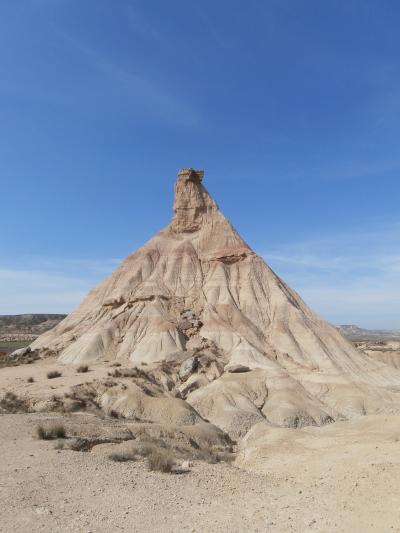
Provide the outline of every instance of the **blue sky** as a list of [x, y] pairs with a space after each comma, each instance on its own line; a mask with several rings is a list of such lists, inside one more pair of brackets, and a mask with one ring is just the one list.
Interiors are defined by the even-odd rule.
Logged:
[[69, 312], [95, 283], [111, 272], [122, 259], [170, 221], [173, 184], [178, 167], [191, 166], [206, 169], [205, 184], [243, 237], [323, 317], [335, 323], [356, 323], [366, 327], [400, 327], [400, 31], [400, 3], [396, 1], [347, 0], [331, 2], [316, 0], [179, 1], [89, 0], [2, 0], [0, 4], [0, 195], [0, 313]]

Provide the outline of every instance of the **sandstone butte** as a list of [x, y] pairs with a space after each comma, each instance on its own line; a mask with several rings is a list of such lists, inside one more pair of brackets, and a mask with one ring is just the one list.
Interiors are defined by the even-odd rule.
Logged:
[[176, 183], [172, 221], [141, 248], [126, 258], [115, 272], [91, 291], [76, 310], [53, 329], [43, 334], [30, 347], [41, 356], [56, 356], [62, 364], [97, 363], [107, 360], [141, 368], [158, 376], [157, 390], [148, 398], [146, 386], [134, 384], [106, 400], [116, 408], [139, 417], [145, 412], [150, 419], [166, 418], [183, 425], [207, 420], [235, 438], [242, 437], [256, 424], [289, 427], [320, 425], [365, 414], [396, 413], [400, 410], [400, 372], [359, 352], [333, 327], [311, 311], [296, 292], [287, 286], [243, 240], [222, 213], [203, 185], [203, 170], [180, 169]]

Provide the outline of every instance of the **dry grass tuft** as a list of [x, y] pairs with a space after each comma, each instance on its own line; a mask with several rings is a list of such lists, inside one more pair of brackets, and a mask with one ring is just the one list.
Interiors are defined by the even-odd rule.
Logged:
[[50, 371], [47, 373], [47, 377], [48, 379], [52, 379], [63, 376], [62, 375], [61, 372], [60, 372], [56, 370], [52, 370], [54, 371]]
[[147, 458], [148, 466], [150, 471], [157, 471], [165, 473], [171, 472], [174, 465], [174, 461], [171, 451], [161, 448], [153, 448], [150, 452]]
[[138, 373], [137, 369], [119, 368], [115, 368], [112, 372], [108, 372], [108, 376], [117, 378], [120, 377], [138, 377]]
[[82, 365], [78, 367], [77, 370], [78, 373], [85, 373], [89, 371], [89, 369], [88, 365]]
[[64, 426], [60, 423], [54, 423], [47, 426], [40, 425], [36, 427], [36, 432], [38, 439], [47, 440], [62, 439], [66, 437], [66, 431]]
[[94, 444], [91, 440], [83, 437], [76, 437], [68, 440], [68, 449], [75, 451], [82, 452], [86, 452], [90, 451]]
[[71, 388], [70, 391], [64, 394], [64, 398], [78, 402], [79, 402], [81, 409], [90, 409], [95, 410], [99, 409], [99, 405], [97, 399], [97, 392], [93, 385], [89, 383], [85, 383], [83, 384], [77, 385]]
[[121, 452], [116, 452], [112, 453], [108, 456], [110, 460], [117, 462], [122, 462], [135, 461], [137, 458], [134, 452], [132, 451], [123, 451]]
[[54, 445], [54, 449], [59, 450], [68, 450], [80, 452], [86, 452], [90, 451], [94, 444], [89, 439], [78, 437], [73, 437], [71, 438], [60, 438], [56, 441]]
[[66, 413], [71, 413], [83, 410], [87, 407], [84, 401], [69, 399], [64, 399], [63, 404], [62, 411]]
[[117, 369], [113, 370], [115, 371], [109, 372], [106, 374], [110, 377], [120, 377], [122, 376], [121, 372]]
[[109, 371], [108, 374], [109, 377], [120, 378], [130, 378], [128, 377], [137, 378], [141, 378], [154, 384], [158, 384], [156, 380], [152, 375], [137, 367], [131, 368], [117, 368], [112, 371]]
[[155, 439], [149, 438], [140, 443], [137, 449], [137, 453], [143, 457], [147, 457], [148, 468], [152, 471], [158, 471], [166, 473], [172, 471], [175, 462], [172, 449], [166, 442], [161, 439]]
[[194, 450], [191, 458], [206, 462], [210, 464], [215, 464], [221, 462], [232, 462], [235, 458], [234, 454], [226, 450], [220, 450], [216, 449], [211, 446], [204, 446], [197, 448], [199, 449]]
[[15, 394], [11, 392], [6, 392], [4, 396], [0, 401], [0, 412], [11, 413], [19, 413], [23, 412], [24, 413], [29, 412], [29, 402], [22, 398], [20, 398]]
[[235, 460], [235, 455], [230, 444], [229, 446], [216, 445], [208, 440], [204, 439], [197, 443], [194, 439], [190, 438], [189, 441], [191, 448], [188, 452], [186, 458], [189, 459], [203, 461], [212, 464], [223, 462], [229, 463]]
[[65, 448], [65, 440], [63, 439], [59, 439], [55, 442], [54, 447], [54, 449], [59, 450], [61, 450]]

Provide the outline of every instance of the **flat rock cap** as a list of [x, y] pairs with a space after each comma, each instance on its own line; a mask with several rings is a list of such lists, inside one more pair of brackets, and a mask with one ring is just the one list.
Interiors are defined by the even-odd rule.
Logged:
[[186, 178], [186, 179], [200, 182], [203, 180], [204, 174], [204, 170], [196, 170], [192, 168], [181, 168], [178, 173], [178, 177], [181, 178]]

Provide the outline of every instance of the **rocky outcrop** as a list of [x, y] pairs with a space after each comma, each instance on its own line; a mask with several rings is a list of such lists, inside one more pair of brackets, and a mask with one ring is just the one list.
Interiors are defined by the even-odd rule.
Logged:
[[56, 353], [65, 364], [116, 359], [130, 364], [158, 366], [167, 363], [176, 364], [176, 369], [166, 377], [167, 392], [181, 395], [203, 417], [235, 436], [242, 436], [257, 422], [294, 427], [312, 424], [320, 425], [336, 419], [368, 413], [399, 410], [400, 373], [363, 355], [334, 328], [314, 314], [295, 291], [289, 288], [241, 238], [203, 186], [203, 171], [181, 169], [175, 186], [174, 215], [171, 223], [140, 249], [128, 257], [110, 277], [91, 291], [79, 307], [57, 326], [34, 342], [31, 349]]

